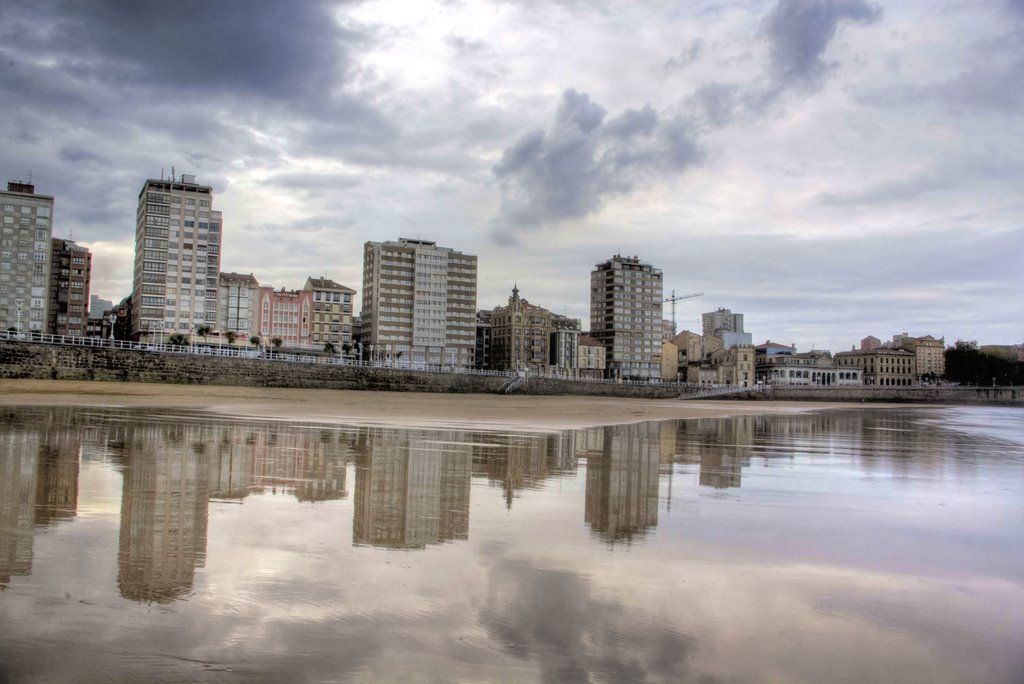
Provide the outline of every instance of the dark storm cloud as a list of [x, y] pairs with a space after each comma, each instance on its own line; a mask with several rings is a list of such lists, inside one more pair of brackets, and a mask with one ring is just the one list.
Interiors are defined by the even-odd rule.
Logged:
[[881, 16], [881, 8], [864, 0], [780, 0], [764, 19], [762, 28], [770, 43], [773, 74], [780, 85], [796, 84], [815, 88], [832, 65], [823, 61], [822, 57], [841, 22], [871, 23]]
[[9, 28], [4, 37], [12, 60], [24, 49], [58, 58], [75, 78], [95, 82], [118, 81], [181, 91], [219, 95], [230, 92], [277, 98], [315, 94], [334, 83], [348, 66], [344, 43], [358, 40], [358, 35], [337, 25], [325, 3], [280, 3], [265, 1], [225, 0], [212, 3], [199, 0], [183, 0], [175, 2], [134, 2], [130, 0], [102, 0], [87, 2], [36, 2], [11, 4], [1, 17]]
[[525, 561], [500, 556], [491, 560], [488, 578], [490, 584], [489, 599], [480, 615], [480, 622], [491, 638], [515, 658], [532, 662], [540, 669], [541, 682], [589, 681], [594, 678], [604, 681], [678, 681], [688, 672], [688, 661], [694, 647], [693, 640], [681, 634], [670, 625], [649, 617], [629, 604], [595, 595], [588, 580], [577, 573], [538, 567]]
[[598, 210], [606, 196], [631, 192], [639, 183], [667, 173], [677, 173], [698, 162], [701, 152], [689, 122], [680, 117], [663, 118], [648, 105], [639, 110], [630, 109], [607, 121], [606, 110], [583, 93], [570, 89], [564, 92], [551, 131], [531, 131], [506, 149], [493, 171], [499, 182], [502, 195], [501, 215], [497, 222], [501, 228], [531, 227], [565, 219], [583, 217]]

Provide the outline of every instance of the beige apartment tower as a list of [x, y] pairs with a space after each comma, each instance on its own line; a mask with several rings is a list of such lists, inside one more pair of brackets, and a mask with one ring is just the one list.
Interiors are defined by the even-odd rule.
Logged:
[[222, 213], [213, 210], [212, 187], [197, 184], [195, 176], [185, 174], [168, 180], [147, 179], [139, 195], [137, 215], [135, 259], [132, 298], [132, 333], [152, 336], [176, 333], [188, 333], [201, 326], [215, 327], [217, 323], [218, 285], [222, 234]]
[[0, 226], [0, 329], [44, 333], [47, 323], [50, 256], [54, 202], [53, 196], [35, 194], [34, 184], [9, 181], [6, 191], [0, 191], [0, 215], [2, 219]]
[[477, 258], [426, 240], [401, 238], [397, 241], [365, 242], [361, 318], [363, 331], [362, 352], [366, 358], [411, 367], [434, 365], [469, 367], [473, 365], [476, 339]]
[[617, 255], [607, 261], [597, 265], [591, 275], [591, 321], [590, 336], [598, 340], [605, 346], [607, 371], [612, 378], [656, 379], [661, 377], [661, 331], [663, 290], [662, 271], [636, 258]]

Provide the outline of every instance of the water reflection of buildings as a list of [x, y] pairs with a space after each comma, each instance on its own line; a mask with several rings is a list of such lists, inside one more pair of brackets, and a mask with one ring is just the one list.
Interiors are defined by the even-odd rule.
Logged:
[[538, 487], [549, 477], [576, 473], [576, 446], [577, 432], [565, 432], [556, 434], [503, 435], [488, 435], [473, 447], [473, 475], [487, 478], [489, 484], [503, 488], [506, 506], [510, 508], [517, 492]]
[[436, 431], [369, 428], [363, 434], [358, 455], [353, 526], [353, 543], [395, 548], [423, 548], [427, 545], [468, 538], [470, 486], [472, 471], [472, 444], [466, 433], [453, 431]]
[[699, 485], [716, 489], [737, 488], [741, 486], [742, 469], [749, 466], [757, 416], [739, 416], [727, 420], [717, 419], [697, 419], [678, 422], [676, 459], [684, 463], [699, 464]]
[[606, 428], [596, 431], [587, 431], [583, 441], [587, 456], [585, 520], [592, 530], [605, 540], [612, 543], [630, 540], [658, 524], [658, 485], [661, 446], [660, 441], [661, 424], [655, 423], [642, 423]]
[[34, 527], [51, 525], [77, 515], [80, 441], [74, 431], [53, 428], [51, 416], [44, 412], [33, 412], [28, 424], [16, 426], [5, 424], [0, 432], [0, 589], [9, 584], [11, 577], [31, 575], [33, 555]]
[[257, 424], [227, 425], [197, 421], [190, 424], [153, 424], [126, 428], [118, 448], [124, 472], [119, 557], [119, 583], [123, 597], [143, 601], [166, 601], [192, 590], [195, 569], [205, 563], [209, 499], [241, 499], [256, 491], [294, 495], [299, 501], [323, 501], [347, 496], [345, 467], [350, 449], [347, 443], [354, 433], [301, 426]]
[[203, 566], [205, 559], [210, 484], [202, 429], [181, 426], [143, 426], [129, 429], [125, 438], [122, 454], [124, 469], [118, 566], [118, 584], [123, 597], [139, 601], [167, 601], [188, 592], [192, 587], [195, 568]]

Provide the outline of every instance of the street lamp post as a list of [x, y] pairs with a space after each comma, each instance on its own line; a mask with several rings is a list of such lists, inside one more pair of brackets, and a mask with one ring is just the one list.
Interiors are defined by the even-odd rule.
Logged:
[[19, 339], [21, 339], [21, 322], [22, 312], [25, 301], [23, 298], [17, 298], [15, 302], [17, 309], [16, 317], [17, 321], [16, 325], [17, 337]]

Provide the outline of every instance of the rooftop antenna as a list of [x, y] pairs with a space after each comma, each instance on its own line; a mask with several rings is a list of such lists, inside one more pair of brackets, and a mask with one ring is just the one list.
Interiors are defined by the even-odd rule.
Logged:
[[171, 173], [171, 183], [176, 182], [175, 173], [175, 168], [172, 164]]
[[161, 172], [160, 179], [162, 182], [164, 179], [164, 173], [165, 173], [163, 168], [161, 168]]

